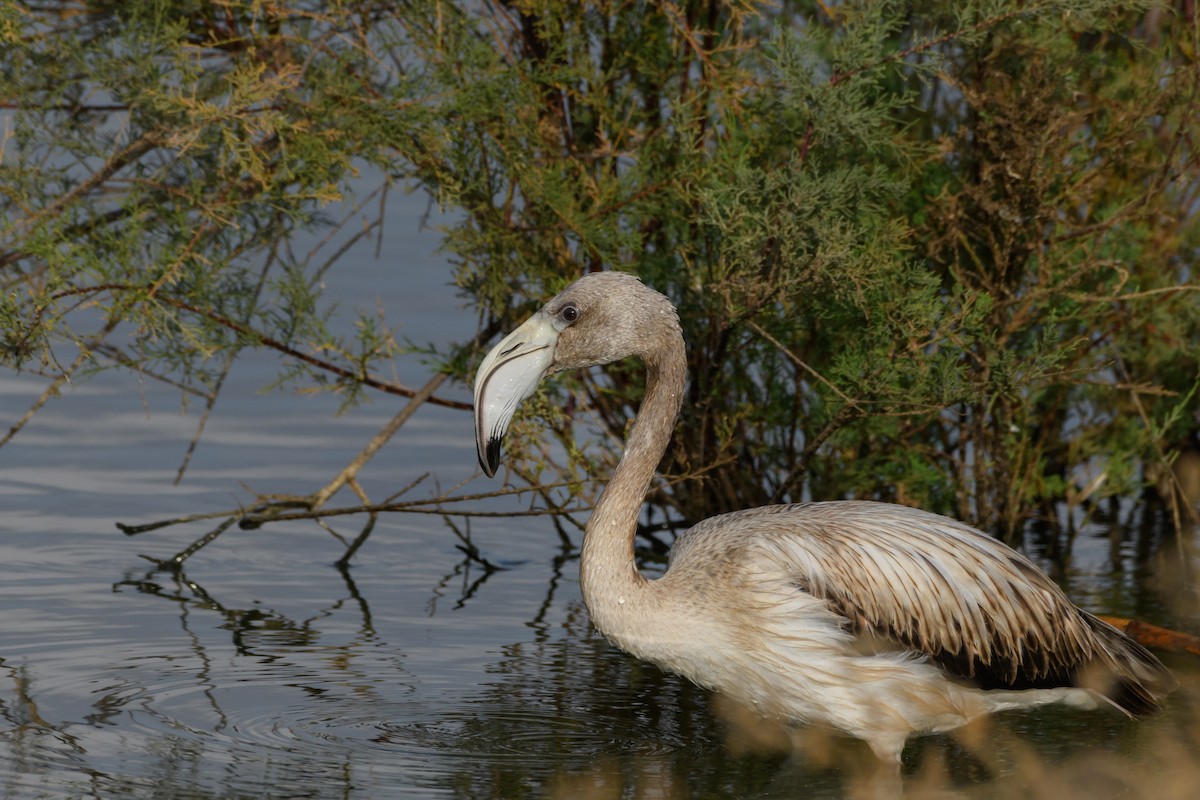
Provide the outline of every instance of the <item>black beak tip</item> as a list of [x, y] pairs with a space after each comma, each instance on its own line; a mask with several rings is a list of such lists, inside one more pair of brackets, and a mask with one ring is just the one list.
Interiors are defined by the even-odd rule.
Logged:
[[486, 446], [480, 453], [480, 465], [485, 475], [490, 478], [494, 476], [500, 462], [501, 440], [499, 437], [493, 437], [488, 439]]

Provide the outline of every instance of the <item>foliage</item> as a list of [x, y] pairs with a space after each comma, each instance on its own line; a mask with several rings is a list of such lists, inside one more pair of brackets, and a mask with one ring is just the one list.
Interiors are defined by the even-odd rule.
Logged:
[[[261, 343], [260, 330], [282, 344], [349, 352], [355, 347], [330, 340], [317, 309], [322, 268], [289, 251], [288, 236], [297, 229], [325, 225], [321, 208], [344, 195], [358, 165], [382, 162], [386, 143], [372, 126], [339, 113], [362, 92], [364, 74], [373, 69], [368, 45], [354, 37], [389, 9], [369, 4], [336, 14], [253, 3], [149, 3], [5, 5], [5, 47], [0, 82], [7, 131], [0, 177], [3, 292], [0, 320], [4, 364], [56, 374], [116, 363], [177, 380], [188, 390], [210, 393], [230, 358], [242, 347]], [[349, 376], [338, 388], [355, 392], [361, 370], [347, 357]], [[66, 341], [80, 354], [70, 368], [58, 363], [70, 353]]]
[[[587, 269], [632, 270], [677, 301], [690, 348], [691, 392], [657, 499], [687, 519], [764, 502], [847, 496], [889, 499], [953, 513], [1011, 538], [1029, 515], [1065, 499], [1074, 504], [1097, 473], [1101, 495], [1137, 489], [1141, 465], [1186, 440], [1196, 426], [1199, 337], [1196, 22], [1189, 9], [1076, 0], [1027, 4], [783, 3], [354, 2], [277, 5], [240, 0], [213, 2], [5, 6], [0, 94], [10, 111], [1, 182], [4, 363], [57, 373], [55, 342], [74, 342], [85, 367], [101, 356], [211, 387], [226, 353], [270, 339], [296, 349], [345, 353], [340, 391], [397, 351], [377, 325], [367, 346], [326, 341], [317, 289], [324, 269], [289, 254], [285, 238], [294, 228], [330, 225], [321, 210], [345, 192], [361, 163], [421, 186], [460, 217], [443, 231], [456, 282], [479, 307], [482, 327], [510, 327]], [[551, 388], [515, 428], [515, 473], [526, 481], [567, 480], [566, 495], [588, 492], [580, 478], [610, 468], [641, 393], [640, 365], [620, 364]], [[445, 353], [447, 368], [465, 378], [470, 352]], [[83, 304], [102, 311], [91, 332], [75, 321]], [[562, 449], [533, 445], [549, 422]]]

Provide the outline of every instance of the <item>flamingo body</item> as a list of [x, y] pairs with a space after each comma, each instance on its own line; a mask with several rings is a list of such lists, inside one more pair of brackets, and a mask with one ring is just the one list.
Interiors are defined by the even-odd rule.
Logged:
[[866, 741], [882, 760], [897, 764], [910, 735], [951, 730], [984, 713], [1055, 702], [1094, 707], [1101, 700], [1133, 716], [1153, 712], [1176, 681], [1150, 652], [1076, 606], [1031, 561], [1006, 545], [960, 522], [905, 506], [857, 500], [760, 507], [705, 519], [677, 538], [664, 576], [647, 580], [633, 562], [633, 539], [646, 492], [669, 441], [684, 396], [686, 359], [675, 309], [667, 298], [628, 275], [606, 271], [579, 279], [493, 348], [478, 369], [475, 386], [476, 428], [479, 460], [488, 476], [498, 467], [501, 438], [516, 408], [547, 374], [638, 356], [648, 367], [646, 395], [620, 460], [586, 528], [581, 559], [581, 586], [593, 623], [616, 647], [754, 707], [760, 714], [793, 724], [824, 724]]

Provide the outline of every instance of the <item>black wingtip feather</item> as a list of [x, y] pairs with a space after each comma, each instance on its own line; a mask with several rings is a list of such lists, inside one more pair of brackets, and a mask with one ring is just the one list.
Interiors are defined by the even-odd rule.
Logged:
[[1111, 676], [1107, 686], [1100, 690], [1105, 697], [1131, 716], [1143, 716], [1158, 711], [1161, 706], [1160, 700], [1178, 687], [1178, 680], [1149, 650], [1109, 624], [1085, 612], [1085, 619], [1096, 634], [1106, 640], [1112, 661]]

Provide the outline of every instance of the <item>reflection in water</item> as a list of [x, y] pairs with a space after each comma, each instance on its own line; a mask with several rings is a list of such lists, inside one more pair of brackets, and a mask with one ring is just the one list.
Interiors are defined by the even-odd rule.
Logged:
[[[226, 562], [201, 561], [192, 574], [153, 569], [128, 574], [114, 584], [77, 586], [79, 566], [50, 570], [11, 591], [48, 610], [28, 614], [9, 604], [0, 663], [0, 795], [7, 797], [185, 797], [716, 798], [877, 797], [876, 762], [861, 742], [806, 729], [800, 752], [790, 753], [790, 737], [739, 707], [616, 651], [592, 631], [578, 594], [576, 552], [543, 529], [515, 539], [504, 525], [476, 535], [480, 547], [519, 557], [492, 571], [435, 536], [436, 525], [408, 536], [385, 530], [370, 560], [351, 570], [321, 566], [308, 551], [291, 560], [276, 540], [254, 539]], [[906, 751], [904, 792], [907, 797], [1192, 797], [1200, 783], [1200, 732], [1193, 722], [1198, 679], [1194, 664], [1175, 662], [1184, 684], [1163, 715], [1136, 724], [1113, 714], [1058, 708], [1000, 715], [953, 735], [916, 739]], [[1143, 550], [1136, 532], [1102, 540], [1101, 557], [1119, 561], [1089, 578], [1067, 570], [1062, 577], [1085, 605], [1168, 621], [1174, 608], [1150, 591], [1132, 553], [1144, 553], [1147, 566], [1182, 551], [1170, 536]], [[105, 546], [82, 536], [77, 563], [96, 561]]]
[[[121, 767], [89, 775], [87, 792], [135, 797], [152, 786], [189, 787], [186, 797], [258, 795], [267, 787], [285, 787], [291, 797], [368, 796], [383, 786], [447, 797], [629, 798], [870, 796], [877, 792], [872, 759], [860, 743], [812, 729], [803, 739], [803, 753], [786, 754], [789, 737], [727, 702], [615, 651], [592, 632], [578, 599], [557, 600], [554, 593], [575, 565], [566, 551], [555, 559], [535, 616], [527, 622], [534, 635], [501, 647], [474, 690], [457, 685], [439, 702], [423, 702], [416, 691], [430, 681], [406, 670], [401, 646], [384, 643], [375, 628], [370, 604], [346, 569], [339, 572], [345, 593], [299, 619], [260, 605], [233, 607], [181, 573], [155, 572], [125, 578], [113, 587], [173, 602], [189, 652], [126, 659], [107, 672], [95, 692], [84, 746], [72, 740], [67, 729], [39, 719], [25, 674], [9, 669], [21, 686], [21, 704], [4, 708], [9, 746], [27, 760], [10, 766], [9, 777], [59, 769], [72, 758], [80, 767], [122, 749]], [[1140, 761], [1163, 754], [1173, 759], [1181, 787], [1200, 777], [1193, 765], [1200, 739], [1172, 713], [1144, 725], [1066, 708], [994, 717], [957, 734], [916, 740], [907, 753], [906, 796], [945, 792], [985, 796], [1084, 797], [1063, 781], [1087, 778], [1085, 786], [1116, 788], [1135, 783]], [[458, 586], [457, 609], [482, 590], [487, 575], [471, 577], [467, 558], [430, 589], [435, 598]], [[1193, 681], [1175, 705], [1186, 704], [1195, 696]], [[1173, 752], [1147, 743], [1173, 740]], [[213, 630], [225, 631], [226, 639], [213, 641]]]
[[[126, 578], [113, 588], [171, 601], [177, 607], [179, 624], [190, 644], [190, 654], [126, 662], [99, 693], [89, 725], [106, 725], [122, 714], [133, 715], [145, 738], [144, 769], [178, 785], [183, 778], [216, 796], [285, 784], [293, 796], [328, 796], [336, 783], [347, 795], [363, 788], [362, 768], [369, 764], [376, 785], [380, 760], [393, 764], [395, 785], [465, 797], [568, 796], [593, 780], [619, 788], [618, 796], [691, 796], [696, 785], [723, 789], [713, 796], [743, 797], [746, 789], [768, 785], [778, 755], [724, 758], [722, 730], [704, 692], [656, 669], [627, 659], [591, 632], [585, 611], [577, 599], [557, 603], [554, 592], [575, 563], [566, 551], [552, 561], [553, 575], [529, 625], [533, 638], [502, 646], [476, 690], [457, 688], [454, 701], [430, 708], [411, 695], [419, 681], [394, 662], [382, 670], [379, 651], [396, 653], [375, 634], [370, 605], [348, 572], [341, 572], [346, 594], [299, 620], [265, 607], [233, 607], [180, 572], [153, 572]], [[435, 584], [433, 595], [444, 595], [448, 586], [462, 586], [452, 605], [459, 608], [482, 587], [479, 577], [468, 580], [469, 559], [464, 559]], [[322, 624], [349, 609], [357, 621], [352, 635], [329, 644]], [[285, 685], [302, 696], [282, 704], [254, 699], [255, 692], [277, 696]], [[294, 773], [299, 764], [319, 788], [304, 795]], [[114, 773], [105, 777], [107, 791], [134, 789]], [[230, 762], [225, 774], [206, 768], [214, 759]], [[228, 642], [213, 643], [207, 631], [226, 630]]]

